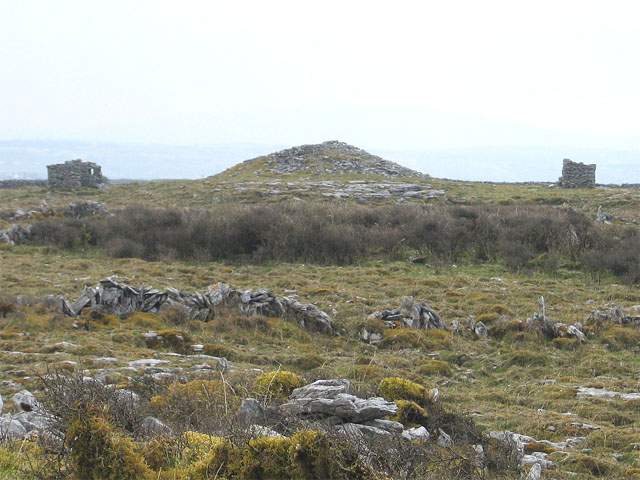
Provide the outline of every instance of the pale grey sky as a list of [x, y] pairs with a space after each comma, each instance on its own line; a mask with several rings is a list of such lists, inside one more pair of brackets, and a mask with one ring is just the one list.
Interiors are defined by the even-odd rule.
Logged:
[[140, 1], [0, 0], [0, 139], [64, 139], [123, 142], [209, 145], [224, 142], [249, 142], [288, 145], [338, 139], [371, 149], [462, 148], [480, 146], [567, 145], [571, 146], [640, 149], [640, 64], [637, 51], [640, 44], [640, 1], [533, 1], [319, 1]]

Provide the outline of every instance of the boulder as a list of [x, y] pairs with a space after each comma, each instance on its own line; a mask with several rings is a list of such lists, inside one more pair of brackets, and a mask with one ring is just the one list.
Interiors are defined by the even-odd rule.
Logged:
[[41, 406], [33, 394], [27, 390], [21, 390], [12, 397], [12, 402], [16, 410], [19, 411], [31, 412], [32, 411], [41, 410]]
[[259, 424], [263, 422], [265, 418], [265, 414], [264, 410], [258, 401], [253, 398], [245, 398], [239, 408], [236, 416], [239, 422], [245, 425]]

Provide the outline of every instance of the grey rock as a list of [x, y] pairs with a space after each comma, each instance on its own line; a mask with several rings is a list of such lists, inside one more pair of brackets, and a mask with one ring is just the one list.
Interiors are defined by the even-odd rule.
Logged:
[[368, 318], [371, 319], [379, 319], [385, 322], [393, 328], [393, 322], [402, 322], [405, 327], [425, 330], [432, 329], [437, 329], [448, 330], [447, 326], [438, 313], [425, 302], [416, 303], [414, 297], [408, 296], [402, 297], [402, 306], [398, 309], [381, 311], [372, 313]]
[[439, 436], [438, 434], [437, 444], [442, 447], [445, 448], [450, 448], [452, 444], [452, 440], [450, 436], [440, 428], [438, 430]]
[[21, 412], [13, 416], [12, 419], [22, 424], [27, 432], [36, 431], [47, 431], [51, 426], [53, 419], [52, 417], [40, 411], [30, 411], [26, 412]]
[[347, 423], [342, 425], [337, 426], [336, 429], [348, 438], [357, 439], [361, 438], [370, 439], [377, 437], [387, 437], [391, 435], [389, 431], [379, 428], [356, 423]]
[[474, 328], [474, 332], [477, 337], [484, 338], [488, 338], [489, 334], [488, 333], [487, 327], [485, 325], [482, 321], [478, 321], [477, 323], [476, 321]]
[[111, 357], [100, 357], [92, 359], [93, 364], [94, 363], [102, 363], [117, 364], [118, 362], [117, 358]]
[[221, 373], [226, 373], [229, 369], [230, 367], [228, 362], [226, 358], [222, 357], [220, 358], [219, 358], [216, 364], [216, 370], [223, 372]]
[[412, 441], [417, 440], [415, 441], [428, 442], [430, 439], [430, 434], [424, 426], [419, 426], [421, 427], [410, 428], [402, 432], [402, 437], [408, 440]]
[[27, 390], [21, 390], [15, 394], [12, 398], [12, 402], [14, 406], [17, 411], [23, 411], [28, 412], [37, 410], [41, 410], [41, 406], [33, 394]]
[[390, 433], [402, 433], [404, 429], [402, 423], [396, 422], [391, 420], [383, 419], [375, 419], [363, 423], [363, 425], [377, 428], [386, 431]]
[[172, 436], [173, 432], [171, 428], [166, 425], [160, 420], [152, 416], [146, 416], [141, 423], [141, 430], [144, 435], [149, 438], [159, 436], [168, 437]]
[[19, 421], [15, 420], [8, 416], [2, 416], [0, 419], [0, 439], [7, 441], [24, 438], [28, 433], [24, 426]]
[[347, 422], [358, 423], [363, 423], [367, 421], [396, 414], [398, 406], [394, 402], [389, 402], [380, 397], [375, 397], [367, 399], [363, 399], [344, 393], [340, 393], [332, 398], [303, 398], [295, 399], [281, 406], [282, 410], [289, 415], [317, 416], [324, 417], [337, 417]]
[[7, 229], [0, 231], [0, 242], [9, 244], [10, 245], [19, 245], [28, 242], [32, 237], [31, 230], [31, 226], [25, 227], [19, 224], [15, 224]]
[[592, 397], [601, 398], [605, 399], [610, 400], [617, 398], [627, 401], [632, 400], [640, 400], [640, 393], [621, 393], [604, 389], [589, 387], [579, 387], [577, 397]]
[[540, 464], [541, 463], [535, 463], [530, 469], [525, 480], [540, 480], [542, 477], [542, 468]]
[[246, 425], [259, 424], [265, 420], [265, 411], [257, 400], [253, 398], [245, 398], [242, 402], [237, 413], [237, 420]]
[[129, 366], [134, 367], [145, 367], [161, 365], [170, 363], [170, 362], [166, 360], [156, 359], [138, 359], [140, 360], [136, 360], [128, 362]]
[[289, 398], [292, 400], [306, 398], [304, 399], [323, 398], [329, 399], [332, 398], [336, 398], [338, 394], [346, 393], [350, 390], [351, 383], [348, 379], [331, 379], [329, 380], [318, 380], [310, 384], [294, 389]]

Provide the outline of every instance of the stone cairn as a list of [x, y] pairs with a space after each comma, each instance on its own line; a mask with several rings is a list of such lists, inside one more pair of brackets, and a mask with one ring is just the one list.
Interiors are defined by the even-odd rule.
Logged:
[[260, 315], [292, 319], [303, 329], [328, 334], [336, 334], [332, 318], [313, 304], [303, 304], [291, 297], [278, 297], [266, 289], [235, 290], [223, 283], [209, 286], [204, 293], [186, 293], [173, 288], [168, 288], [162, 292], [151, 287], [136, 288], [118, 281], [116, 276], [101, 280], [95, 288], [86, 287], [81, 296], [73, 303], [62, 297], [60, 301], [63, 314], [76, 318], [85, 308], [97, 308], [106, 313], [119, 316], [129, 316], [135, 311], [157, 313], [171, 307], [185, 308], [191, 318], [206, 321], [215, 317], [217, 307], [223, 306], [236, 309], [243, 315]]
[[256, 174], [265, 173], [287, 174], [298, 172], [329, 174], [340, 173], [381, 175], [390, 177], [403, 176], [414, 176], [428, 178], [426, 175], [369, 153], [364, 150], [340, 141], [333, 140], [317, 144], [297, 146], [243, 162], [241, 165], [248, 166], [259, 161], [264, 164], [264, 169], [256, 172]]
[[79, 159], [68, 161], [62, 164], [47, 165], [48, 175], [48, 184], [50, 188], [75, 188], [84, 187], [97, 188], [106, 182], [106, 178], [102, 174], [100, 165], [90, 162], [84, 162]]
[[588, 164], [574, 162], [569, 159], [564, 159], [563, 164], [562, 175], [559, 180], [559, 185], [564, 188], [595, 188], [595, 178], [596, 164]]

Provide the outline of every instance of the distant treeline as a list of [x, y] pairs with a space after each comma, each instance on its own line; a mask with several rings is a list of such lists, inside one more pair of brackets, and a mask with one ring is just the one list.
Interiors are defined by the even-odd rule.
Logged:
[[630, 283], [640, 281], [640, 237], [638, 228], [603, 225], [572, 209], [559, 207], [533, 206], [466, 207], [406, 205], [381, 206], [343, 205], [300, 202], [292, 204], [269, 206], [221, 206], [208, 212], [172, 209], [127, 208], [111, 216], [80, 220], [68, 219], [46, 219], [38, 221], [32, 226], [33, 242], [71, 248], [84, 244], [99, 246], [115, 257], [137, 257], [150, 260], [216, 261], [266, 263], [271, 262], [299, 262], [323, 264], [351, 264], [374, 258], [405, 259], [410, 256], [424, 256], [428, 262], [501, 262], [514, 269], [532, 268], [552, 271], [562, 266], [597, 274], [611, 273]]

